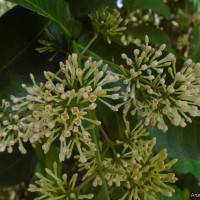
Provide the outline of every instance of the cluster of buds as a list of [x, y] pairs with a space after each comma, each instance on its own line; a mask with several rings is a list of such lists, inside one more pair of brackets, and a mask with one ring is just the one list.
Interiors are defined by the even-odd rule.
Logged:
[[100, 121], [91, 118], [90, 113], [97, 107], [97, 101], [100, 101], [105, 104], [114, 111], [117, 111], [117, 107], [111, 105], [103, 99], [118, 99], [120, 94], [116, 93], [120, 88], [120, 87], [109, 88], [106, 84], [117, 82], [120, 78], [107, 70], [107, 65], [101, 66], [103, 61], [95, 62], [90, 57], [82, 68], [78, 65], [77, 56], [76, 54], [71, 54], [65, 64], [61, 62], [60, 65], [61, 70], [59, 74], [55, 74], [51, 72], [44, 72], [47, 81], [38, 85], [35, 81], [34, 77], [31, 73], [31, 78], [33, 82], [33, 86], [30, 87], [23, 84], [23, 88], [25, 88], [28, 94], [26, 96], [18, 98], [18, 97], [11, 96], [11, 100], [14, 102], [11, 108], [16, 115], [13, 115], [14, 123], [2, 117], [2, 123], [0, 139], [0, 143], [1, 151], [4, 151], [7, 147], [9, 148], [18, 142], [20, 151], [26, 153], [22, 143], [28, 141], [33, 144], [33, 146], [43, 142], [42, 148], [46, 154], [49, 150], [51, 145], [58, 137], [60, 141], [60, 152], [59, 157], [60, 161], [64, 161], [65, 157], [70, 158], [74, 147], [76, 146], [81, 158], [82, 163], [87, 161], [82, 151], [82, 144], [93, 151], [97, 150], [90, 136], [90, 130], [94, 128], [95, 125], [101, 125]]
[[[111, 158], [105, 162], [105, 167], [110, 170], [106, 177], [109, 184], [115, 183], [116, 186], [125, 187], [126, 191], [120, 200], [129, 199], [142, 199], [145, 197], [149, 199], [156, 199], [156, 193], [161, 192], [165, 196], [172, 196], [174, 189], [164, 183], [174, 183], [177, 179], [173, 173], [167, 173], [166, 171], [171, 168], [174, 163], [176, 163], [177, 159], [174, 159], [168, 162], [164, 161], [167, 157], [166, 149], [164, 149], [160, 152], [158, 154], [152, 155], [152, 150], [156, 142], [154, 138], [150, 140], [145, 139], [149, 134], [144, 127], [141, 120], [132, 131], [128, 124], [125, 133], [125, 137], [127, 138], [122, 141], [116, 141], [116, 145], [121, 145], [122, 152], [116, 154], [116, 158]], [[114, 180], [112, 178], [114, 173]]]
[[95, 196], [92, 194], [81, 194], [79, 193], [80, 191], [76, 189], [76, 184], [78, 176], [78, 174], [73, 174], [69, 182], [67, 179], [68, 179], [67, 174], [63, 174], [61, 179], [59, 178], [57, 170], [57, 163], [53, 163], [53, 171], [47, 168], [45, 170], [46, 172], [49, 176], [49, 178], [45, 177], [41, 174], [40, 173], [36, 173], [36, 175], [39, 180], [35, 180], [35, 184], [30, 184], [28, 190], [31, 192], [36, 192], [41, 193], [40, 197], [35, 199], [46, 200], [46, 199], [50, 200], [54, 200], [57, 199], [61, 200], [86, 199], [91, 199]]
[[162, 56], [166, 45], [163, 43], [157, 51], [149, 45], [149, 40], [146, 35], [144, 45], [142, 45], [142, 53], [138, 48], [133, 51], [134, 57], [133, 59], [129, 58], [126, 54], [122, 54], [122, 58], [126, 61], [127, 68], [121, 65], [120, 67], [123, 73], [122, 78], [127, 86], [126, 87], [126, 91], [122, 93], [125, 105], [126, 104], [135, 106], [131, 112], [133, 115], [137, 114], [142, 117], [146, 117], [145, 122], [145, 126], [150, 124], [153, 126], [157, 125], [159, 129], [165, 132], [168, 130], [164, 117], [165, 116], [170, 120], [173, 125], [177, 126], [186, 127], [186, 122], [191, 122], [190, 116], [195, 117], [200, 115], [199, 104], [200, 106], [200, 63], [193, 63], [191, 59], [187, 60], [179, 70], [177, 71], [175, 56], [171, 53], [165, 56]]
[[134, 199], [137, 200], [145, 198], [145, 197], [149, 199], [157, 199], [157, 193], [159, 192], [163, 195], [169, 197], [171, 197], [173, 192], [176, 192], [173, 188], [166, 184], [167, 183], [174, 183], [177, 179], [173, 173], [166, 173], [167, 170], [171, 168], [171, 167], [176, 161], [176, 159], [172, 160], [171, 161], [166, 163], [165, 160], [167, 156], [166, 149], [164, 149], [156, 155], [151, 158], [147, 157], [146, 162], [141, 160], [141, 162], [139, 163], [132, 164], [131, 166], [126, 168], [126, 173], [127, 175], [125, 180], [124, 187], [126, 188], [126, 192], [125, 193], [120, 200], [130, 199]]
[[[125, 133], [126, 138], [122, 141], [116, 141], [116, 144], [121, 145], [122, 152], [117, 154], [115, 159], [111, 158], [105, 162], [105, 168], [109, 169], [109, 173], [105, 175], [109, 184], [115, 183], [115, 186], [119, 187], [125, 187], [126, 191], [120, 200], [129, 199], [140, 199], [146, 197], [150, 199], [156, 199], [156, 193], [161, 192], [165, 196], [172, 196], [174, 189], [164, 183], [174, 183], [177, 179], [173, 173], [166, 173], [167, 170], [170, 169], [173, 164], [176, 163], [177, 159], [174, 159], [168, 162], [164, 161], [167, 157], [166, 148], [157, 154], [153, 155], [152, 150], [156, 142], [154, 137], [152, 140], [145, 140], [145, 137], [149, 135], [149, 134], [144, 127], [141, 120], [133, 130], [130, 130], [130, 126], [128, 124]], [[116, 173], [114, 178], [112, 178], [113, 173]]]
[[94, 29], [94, 31], [98, 33], [99, 32], [103, 34], [107, 39], [109, 44], [111, 43], [110, 37], [111, 37], [123, 34], [121, 33], [127, 28], [120, 25], [123, 19], [120, 17], [120, 13], [117, 9], [113, 9], [111, 13], [111, 11], [109, 11], [109, 7], [106, 7], [101, 10], [99, 10], [89, 15], [89, 16], [91, 19]]
[[[121, 200], [128, 199], [132, 199], [137, 200], [142, 199], [145, 197], [151, 199], [156, 199], [156, 193], [160, 192], [165, 196], [172, 196], [174, 189], [167, 185], [166, 183], [174, 183], [177, 179], [173, 173], [169, 173], [167, 172], [178, 159], [174, 159], [168, 162], [166, 161], [167, 155], [166, 149], [164, 149], [158, 153], [154, 155], [152, 150], [156, 142], [155, 138], [151, 139], [152, 140], [145, 139], [149, 134], [144, 127], [141, 120], [131, 131], [128, 121], [126, 121], [126, 127], [127, 129], [124, 133], [125, 139], [122, 141], [117, 140], [115, 144], [114, 150], [110, 149], [113, 155], [112, 157], [106, 157], [106, 156], [102, 158], [103, 169], [108, 188], [117, 187], [122, 187], [126, 191], [121, 198]], [[96, 159], [95, 152], [90, 152], [85, 150], [85, 154], [87, 158], [87, 162], [78, 164], [81, 171], [85, 170], [84, 180], [88, 177], [95, 176], [93, 180], [93, 187], [102, 186], [102, 180], [98, 172]], [[77, 156], [78, 159], [81, 156]]]

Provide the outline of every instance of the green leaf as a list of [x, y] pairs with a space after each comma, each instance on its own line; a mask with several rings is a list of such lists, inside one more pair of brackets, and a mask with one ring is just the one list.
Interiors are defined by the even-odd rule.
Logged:
[[5, 187], [12, 186], [19, 183], [23, 181], [28, 181], [31, 176], [33, 172], [35, 164], [35, 157], [33, 149], [29, 146], [27, 149], [27, 154], [23, 155], [19, 152], [17, 148], [14, 148], [14, 149], [13, 153], [10, 154], [6, 152], [2, 153], [0, 153], [0, 187]]
[[0, 33], [0, 51], [1, 55], [0, 64], [0, 72], [1, 72], [12, 66], [13, 62], [18, 59], [21, 55], [25, 53], [28, 47], [32, 45], [39, 37], [43, 32], [45, 28], [49, 26], [49, 21], [23, 8], [17, 7], [15, 7], [0, 18], [0, 28], [1, 26]]
[[[199, 46], [200, 40], [200, 29], [199, 25], [194, 24], [193, 28], [192, 29], [192, 36], [190, 51], [189, 57], [195, 60], [199, 60], [200, 56], [199, 57], [200, 51], [200, 44]], [[194, 14], [197, 14], [197, 16], [200, 12], [200, 1], [196, 0], [194, 0], [193, 3], [193, 10]]]
[[167, 148], [169, 156], [181, 159], [189, 159], [200, 160], [200, 153], [199, 155], [200, 149], [200, 136], [199, 132], [200, 128], [200, 118], [195, 118], [194, 120], [193, 118], [193, 123], [187, 125], [185, 128], [179, 127], [174, 126], [170, 124], [168, 126], [169, 130], [165, 133], [155, 128], [149, 127], [148, 126], [148, 130], [151, 134], [151, 136], [156, 136], [157, 140], [156, 145], [156, 150], [159, 150], [163, 148]]
[[196, 25], [195, 25], [192, 30], [192, 35], [191, 48], [189, 56], [190, 57], [195, 60], [198, 60], [200, 57], [200, 47], [199, 49], [200, 41], [200, 27]]
[[[95, 41], [91, 47], [87, 52], [89, 54], [95, 59], [99, 60], [103, 60], [106, 63], [113, 68], [117, 70], [120, 70], [119, 67], [120, 64], [124, 64], [124, 60], [120, 58], [122, 53], [126, 53], [128, 55], [132, 55], [132, 51], [137, 48], [140, 48], [135, 45], [132, 44], [127, 46], [124, 46], [113, 41], [111, 44], [108, 44], [107, 40], [102, 39], [100, 36], [99, 36], [97, 40]], [[84, 39], [79, 41], [79, 43], [77, 43], [77, 45], [82, 51], [88, 42], [88, 38], [87, 40], [83, 35]]]
[[57, 163], [57, 167], [58, 177], [61, 177], [61, 163], [59, 159], [59, 150], [55, 145], [51, 144], [51, 147], [47, 154], [45, 155], [45, 159], [46, 167], [52, 170], [53, 170], [53, 163], [55, 162]]
[[103, 199], [107, 200], [107, 197], [103, 188], [103, 186], [100, 190], [95, 196], [94, 200], [103, 200]]
[[200, 1], [196, 0], [193, 0], [193, 12], [196, 13], [200, 12]]
[[9, 0], [12, 2], [22, 6], [33, 11], [42, 15], [46, 17], [54, 22], [61, 27], [61, 28], [64, 32], [66, 34], [67, 38], [70, 38], [72, 36], [77, 36], [80, 32], [81, 24], [77, 22], [67, 18], [68, 11], [66, 2], [64, 1], [66, 0]]
[[151, 43], [156, 44], [166, 44], [166, 50], [172, 52], [173, 52], [173, 50], [171, 46], [171, 42], [169, 37], [167, 33], [164, 31], [160, 29], [150, 25], [143, 25], [143, 24], [133, 28], [129, 28], [126, 32], [129, 34], [133, 35], [133, 36], [142, 40], [144, 40], [145, 35], [148, 35]]
[[146, 0], [135, 0], [134, 5], [133, 3], [133, 8], [131, 9], [135, 10], [139, 9], [141, 10], [146, 9], [150, 9], [154, 11], [154, 12], [164, 16], [166, 19], [170, 19], [171, 17], [171, 13], [168, 6], [164, 3], [163, 2], [162, 0], [150, 0], [152, 1]]
[[115, 187], [112, 191], [111, 196], [112, 200], [119, 200], [126, 192], [126, 190], [124, 188], [120, 187]]
[[53, 62], [50, 63], [49, 60], [51, 54], [47, 53], [40, 54], [35, 51], [35, 48], [39, 46], [38, 39], [44, 39], [44, 32], [45, 28], [49, 28], [53, 32], [57, 33], [58, 40], [63, 41], [63, 36], [58, 28], [52, 25], [50, 27], [50, 21], [24, 8], [18, 6], [8, 12], [0, 18], [0, 53], [1, 57], [0, 62], [0, 88], [1, 86], [0, 97], [3, 98], [8, 98], [11, 94], [19, 96], [19, 95], [23, 95], [25, 90], [21, 88], [21, 83], [30, 83], [29, 73], [33, 73], [40, 82], [43, 78], [43, 70], [55, 70], [58, 66], [58, 62], [63, 59], [63, 54], [58, 55]]
[[193, 169], [191, 173], [193, 174], [193, 177], [194, 175], [197, 179], [199, 183], [200, 181], [200, 161], [193, 161], [192, 159], [191, 163], [193, 167]]
[[37, 145], [35, 148], [35, 150], [37, 162], [35, 169], [35, 172], [38, 172], [45, 175], [46, 174], [45, 170], [46, 166], [46, 161], [43, 149], [42, 150], [42, 145], [40, 144], [41, 145]]
[[108, 107], [101, 103], [99, 103], [98, 106], [98, 115], [102, 122], [105, 127], [106, 130], [105, 130], [108, 135], [109, 138], [114, 141], [118, 139], [118, 140], [123, 139], [124, 135], [125, 127], [125, 125], [118, 112], [115, 112], [109, 109]]
[[102, 8], [116, 1], [114, 0], [78, 0], [74, 1], [69, 1], [70, 8], [72, 13], [73, 13], [73, 15], [77, 17], [81, 17], [86, 15], [97, 10]]
[[[186, 174], [192, 172], [193, 168], [192, 164], [190, 160], [178, 160], [178, 161], [173, 167], [173, 171], [177, 173], [184, 174]], [[199, 162], [198, 160], [197, 162]]]
[[[45, 155], [41, 145], [36, 146], [35, 150], [36, 152], [37, 161], [37, 165], [35, 171], [40, 173], [44, 175], [46, 175], [45, 168], [50, 168], [48, 169], [53, 170], [53, 165], [55, 161], [57, 164], [57, 169], [58, 177], [61, 177], [61, 167], [62, 169], [61, 162], [59, 160], [59, 152], [57, 147], [53, 144], [51, 144], [51, 148], [49, 150]], [[50, 175], [49, 178], [51, 178]]]
[[192, 160], [179, 160], [178, 163], [177, 162], [175, 166], [173, 166], [173, 171], [180, 174], [184, 174], [191, 173], [198, 181], [199, 183], [200, 181], [200, 161]]

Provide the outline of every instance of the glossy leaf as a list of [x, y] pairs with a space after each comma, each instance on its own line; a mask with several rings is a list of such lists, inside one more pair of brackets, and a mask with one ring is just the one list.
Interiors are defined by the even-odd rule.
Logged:
[[70, 9], [71, 7], [71, 12], [72, 12], [74, 16], [79, 17], [85, 16], [86, 15], [92, 12], [102, 8], [116, 1], [114, 0], [77, 0], [75, 1], [69, 1]]
[[59, 152], [57, 147], [53, 144], [51, 144], [51, 148], [49, 150], [45, 155], [41, 145], [36, 146], [35, 150], [36, 152], [37, 161], [37, 165], [35, 171], [43, 174], [46, 175], [45, 168], [49, 168], [49, 169], [53, 170], [53, 165], [55, 161], [57, 164], [58, 173], [58, 177], [61, 177], [61, 162], [59, 160]]
[[198, 26], [194, 26], [192, 31], [192, 35], [191, 46], [190, 55], [189, 55], [192, 59], [197, 60], [199, 60], [200, 56], [200, 47], [199, 49], [200, 43], [200, 27]]
[[23, 155], [21, 154], [17, 148], [15, 148], [13, 153], [10, 154], [6, 152], [2, 153], [0, 153], [0, 187], [5, 187], [12, 186], [21, 182], [29, 179], [33, 173], [35, 164], [35, 157], [33, 149], [29, 147], [27, 150], [27, 154]]
[[167, 5], [161, 0], [150, 0], [152, 1], [146, 0], [136, 0], [133, 4], [133, 8], [131, 9], [135, 10], [139, 9], [141, 10], [146, 9], [150, 9], [154, 11], [154, 12], [164, 16], [166, 19], [170, 19], [171, 17], [171, 13]]
[[[193, 168], [192, 164], [190, 160], [180, 160], [173, 166], [173, 170], [177, 173], [182, 174], [186, 174], [192, 172]], [[199, 162], [198, 160], [197, 162]]]
[[172, 50], [171, 45], [170, 39], [167, 33], [160, 29], [153, 26], [147, 25], [139, 25], [139, 26], [132, 28], [128, 29], [127, 32], [131, 35], [142, 40], [144, 39], [145, 35], [148, 35], [151, 42], [151, 43], [156, 44], [166, 44], [166, 50], [172, 52], [173, 52], [173, 48]]
[[200, 153], [199, 155], [200, 149], [200, 136], [199, 132], [200, 128], [200, 118], [194, 118], [192, 124], [188, 124], [185, 128], [178, 127], [172, 126], [174, 125], [169, 125], [169, 130], [165, 133], [162, 132], [155, 128], [149, 127], [148, 128], [148, 129], [152, 136], [156, 136], [157, 140], [156, 146], [156, 150], [159, 150], [163, 148], [167, 148], [169, 156], [181, 159], [189, 159], [200, 160]]
[[80, 32], [81, 24], [77, 22], [67, 18], [67, 5], [65, 1], [65, 0], [19, 0], [9, 0], [12, 2], [22, 6], [33, 11], [42, 15], [46, 17], [57, 24], [58, 25], [59, 25], [69, 39], [72, 36], [77, 36]]
[[183, 174], [191, 173], [200, 183], [200, 161], [192, 160], [179, 160], [178, 162], [173, 168], [176, 173]]
[[0, 51], [1, 55], [0, 64], [0, 72], [1, 72], [12, 66], [12, 65], [15, 61], [15, 60], [19, 59], [22, 54], [26, 54], [26, 50], [34, 43], [43, 32], [45, 28], [49, 26], [50, 22], [45, 19], [23, 8], [19, 7], [15, 7], [0, 18], [0, 28], [1, 26], [0, 33]]
[[[120, 64], [124, 64], [124, 62], [121, 58], [121, 54], [124, 53], [131, 56], [134, 49], [138, 48], [137, 46], [132, 44], [128, 46], [123, 46], [123, 45], [113, 41], [111, 44], [108, 44], [107, 40], [105, 40], [100, 37], [94, 42], [94, 43], [88, 51], [87, 51], [93, 58], [98, 60], [102, 60], [116, 70], [119, 70], [119, 66]], [[77, 45], [82, 51], [87, 44], [88, 40], [88, 39], [83, 38], [85, 39], [79, 43], [77, 43]]]

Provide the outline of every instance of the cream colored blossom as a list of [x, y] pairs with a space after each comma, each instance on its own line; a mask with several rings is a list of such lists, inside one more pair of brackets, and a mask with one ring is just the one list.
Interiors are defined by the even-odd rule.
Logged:
[[145, 126], [150, 124], [153, 126], [157, 125], [157, 127], [165, 132], [168, 130], [166, 122], [166, 117], [176, 126], [186, 127], [186, 122], [191, 122], [190, 116], [195, 117], [200, 115], [199, 104], [200, 106], [200, 85], [199, 87], [200, 79], [200, 63], [193, 63], [190, 59], [186, 61], [181, 68], [176, 65], [176, 57], [171, 53], [165, 56], [162, 56], [166, 45], [162, 44], [158, 50], [157, 50], [150, 46], [148, 37], [146, 35], [145, 40], [145, 45], [142, 45], [142, 50], [136, 49], [133, 52], [133, 58], [129, 58], [126, 54], [122, 54], [122, 58], [126, 61], [126, 67], [121, 65], [120, 67], [123, 72], [122, 78], [127, 86], [126, 87], [126, 91], [122, 93], [125, 104], [132, 104], [134, 108], [133, 108], [131, 113], [135, 116], [136, 112], [140, 117], [145, 117]]
[[22, 143], [29, 141], [34, 146], [41, 142], [44, 153], [48, 152], [52, 143], [56, 140], [60, 140], [60, 152], [59, 157], [60, 161], [64, 161], [65, 158], [70, 158], [75, 146], [82, 158], [82, 162], [86, 162], [84, 154], [82, 152], [82, 144], [86, 145], [86, 147], [94, 151], [96, 150], [95, 144], [92, 141], [90, 135], [90, 130], [102, 123], [98, 120], [95, 120], [90, 117], [89, 113], [96, 109], [98, 101], [100, 101], [116, 112], [118, 108], [108, 103], [106, 99], [118, 99], [119, 97], [118, 93], [116, 93], [121, 87], [112, 88], [108, 87], [107, 84], [117, 82], [119, 79], [118, 75], [112, 75], [107, 69], [107, 65], [103, 65], [101, 61], [96, 62], [89, 58], [85, 63], [83, 67], [78, 65], [78, 58], [77, 54], [71, 54], [65, 64], [61, 62], [60, 65], [61, 71], [58, 75], [51, 72], [44, 72], [46, 82], [44, 83], [37, 84], [32, 73], [31, 78], [33, 82], [33, 86], [27, 86], [23, 83], [22, 87], [29, 93], [26, 96], [18, 98], [18, 97], [11, 96], [11, 100], [14, 102], [11, 108], [19, 117], [14, 120], [10, 118], [7, 123], [3, 118], [1, 130], [3, 133], [0, 137], [0, 150], [3, 151], [7, 148], [11, 149], [15, 143], [19, 143], [19, 148], [22, 153], [26, 153]]

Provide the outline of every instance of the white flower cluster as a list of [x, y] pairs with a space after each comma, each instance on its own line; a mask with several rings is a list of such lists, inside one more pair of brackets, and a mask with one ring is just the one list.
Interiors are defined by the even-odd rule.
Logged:
[[96, 12], [89, 15], [89, 16], [91, 19], [93, 25], [96, 32], [99, 32], [103, 34], [107, 39], [109, 44], [111, 43], [110, 37], [111, 37], [123, 34], [121, 33], [127, 28], [120, 25], [123, 19], [120, 17], [120, 13], [117, 9], [113, 9], [111, 13], [111, 11], [109, 11], [109, 7], [106, 7], [101, 10], [96, 11]]
[[[171, 168], [174, 163], [176, 163], [177, 159], [174, 159], [169, 162], [165, 161], [167, 157], [166, 149], [164, 149], [160, 152], [158, 154], [152, 155], [152, 150], [156, 142], [155, 138], [149, 140], [145, 139], [149, 134], [144, 127], [141, 120], [134, 129], [131, 131], [129, 125], [127, 125], [127, 129], [124, 134], [126, 138], [122, 141], [116, 141], [112, 157], [103, 157], [103, 169], [107, 183], [107, 188], [112, 188], [113, 186], [120, 187], [124, 188], [124, 193], [120, 200], [131, 199], [137, 200], [142, 199], [145, 197], [151, 199], [157, 199], [156, 193], [159, 192], [166, 196], [172, 196], [174, 189], [167, 185], [166, 183], [174, 183], [177, 179], [173, 173], [167, 173], [166, 171]], [[87, 160], [84, 164], [80, 162], [79, 166], [79, 170], [85, 171], [85, 175], [83, 176], [83, 180], [95, 174], [95, 178], [93, 180], [93, 187], [102, 186], [102, 180], [98, 172], [96, 159], [95, 152], [88, 151], [84, 150]], [[78, 159], [81, 156], [77, 156]]]
[[123, 92], [124, 100], [126, 104], [131, 104], [135, 107], [132, 111], [133, 115], [137, 114], [142, 117], [146, 117], [145, 122], [145, 126], [150, 124], [153, 126], [157, 125], [159, 129], [165, 132], [168, 130], [164, 116], [165, 116], [176, 126], [186, 127], [186, 122], [192, 122], [190, 116], [195, 117], [200, 116], [200, 112], [199, 108], [200, 104], [200, 63], [193, 63], [191, 59], [187, 60], [180, 69], [176, 64], [175, 56], [171, 53], [165, 56], [163, 51], [166, 45], [162, 44], [158, 50], [155, 49], [150, 46], [148, 37], [146, 35], [145, 40], [145, 45], [142, 45], [142, 51], [135, 49], [133, 53], [134, 57], [133, 59], [129, 58], [126, 54], [122, 54], [122, 58], [126, 61], [126, 67], [121, 65], [120, 67], [123, 72], [122, 78], [127, 86], [126, 87], [126, 92]]
[[[23, 84], [22, 86], [26, 89], [28, 93], [26, 96], [18, 98], [19, 97], [10, 96], [14, 104], [10, 107], [16, 114], [8, 118], [2, 117], [0, 137], [0, 151], [4, 151], [7, 147], [10, 153], [12, 148], [15, 143], [19, 142], [19, 148], [22, 153], [27, 153], [22, 142], [28, 141], [34, 145], [41, 143], [45, 154], [48, 152], [52, 143], [59, 137], [60, 143], [60, 152], [59, 157], [60, 161], [64, 161], [65, 157], [70, 158], [74, 149], [75, 145], [81, 157], [81, 162], [86, 162], [86, 158], [82, 151], [82, 144], [93, 151], [97, 150], [90, 136], [90, 130], [94, 128], [94, 125], [100, 125], [101, 122], [90, 117], [90, 113], [97, 107], [97, 100], [100, 101], [106, 105], [112, 110], [117, 111], [116, 107], [108, 103], [103, 99], [119, 99], [119, 94], [117, 92], [121, 87], [110, 88], [106, 84], [117, 82], [120, 78], [116, 75], [112, 75], [107, 69], [107, 65], [102, 66], [102, 61], [96, 62], [90, 58], [87, 60], [82, 68], [78, 65], [77, 54], [71, 54], [65, 64], [61, 62], [60, 65], [61, 70], [59, 74], [55, 74], [51, 72], [44, 72], [47, 81], [38, 85], [35, 81], [34, 77], [31, 73], [31, 78], [34, 85], [30, 87]], [[3, 102], [4, 106], [9, 103]]]
[[42, 194], [39, 198], [35, 198], [35, 200], [57, 200], [55, 199], [64, 200], [69, 200], [78, 199], [76, 200], [83, 199], [91, 199], [95, 196], [92, 194], [82, 194], [78, 193], [81, 191], [77, 190], [76, 189], [76, 184], [78, 176], [78, 174], [73, 174], [69, 182], [67, 179], [68, 179], [67, 174], [63, 174], [61, 179], [58, 177], [57, 168], [57, 163], [54, 163], [53, 167], [53, 171], [47, 168], [45, 170], [48, 175], [49, 175], [49, 178], [44, 177], [41, 173], [36, 173], [37, 178], [39, 178], [39, 180], [35, 181], [35, 184], [30, 184], [28, 190], [31, 192], [37, 192]]

